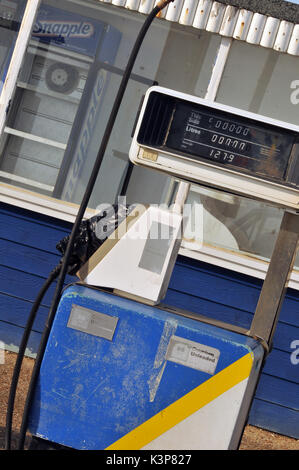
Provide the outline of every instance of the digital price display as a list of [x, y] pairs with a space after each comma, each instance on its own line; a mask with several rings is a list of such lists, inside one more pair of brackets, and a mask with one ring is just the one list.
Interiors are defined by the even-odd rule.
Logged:
[[168, 173], [181, 179], [201, 183], [208, 186], [276, 204], [283, 207], [299, 210], [299, 126], [283, 122], [235, 108], [164, 88], [156, 86], [149, 89], [145, 97], [135, 129], [129, 155], [133, 163]]
[[183, 103], [176, 103], [171, 124], [164, 147], [169, 149], [173, 149], [197, 158], [210, 160], [216, 163], [228, 165], [246, 170], [257, 175], [262, 175], [280, 179], [284, 177], [287, 168], [290, 155], [296, 136], [292, 132], [272, 130], [265, 126], [258, 126], [240, 118], [236, 119], [221, 113], [204, 109], [200, 106], [192, 107]]

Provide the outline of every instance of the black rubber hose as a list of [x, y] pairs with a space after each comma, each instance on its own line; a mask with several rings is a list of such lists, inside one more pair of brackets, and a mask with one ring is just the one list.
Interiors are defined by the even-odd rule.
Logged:
[[14, 368], [9, 394], [6, 417], [5, 440], [5, 450], [11, 450], [11, 445], [12, 425], [14, 406], [15, 398], [22, 364], [25, 354], [25, 352], [33, 325], [37, 313], [43, 298], [53, 281], [58, 277], [61, 267], [59, 263], [52, 271], [42, 286], [33, 304], [23, 333], [18, 352]]
[[68, 244], [62, 264], [55, 292], [41, 340], [35, 362], [29, 386], [24, 409], [20, 432], [18, 449], [23, 450], [27, 430], [30, 408], [34, 393], [44, 353], [59, 302], [68, 266], [68, 261], [71, 255], [77, 231], [83, 218], [86, 209], [95, 183], [114, 124], [123, 98], [132, 69], [144, 38], [152, 22], [158, 13], [169, 3], [174, 0], [167, 0], [159, 2], [146, 18], [142, 26], [135, 42], [131, 53], [116, 97], [107, 124], [91, 175], [83, 197], [71, 232]]

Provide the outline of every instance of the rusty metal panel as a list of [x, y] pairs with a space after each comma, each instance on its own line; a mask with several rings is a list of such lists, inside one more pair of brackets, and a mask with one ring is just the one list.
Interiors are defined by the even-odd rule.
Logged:
[[221, 35], [229, 37], [232, 37], [238, 17], [238, 9], [235, 7], [231, 6], [227, 6], [225, 10], [225, 11], [219, 33]]
[[198, 1], [196, 0], [185, 0], [185, 1], [182, 8], [181, 14], [179, 19], [179, 23], [186, 25], [192, 25], [192, 24], [198, 3]]
[[201, 29], [205, 29], [207, 24], [212, 6], [212, 1], [208, 0], [199, 0], [199, 2], [195, 15], [193, 23], [193, 27]]
[[276, 18], [270, 17], [268, 17], [265, 26], [260, 43], [261, 46], [269, 48], [273, 48], [277, 33], [279, 28], [280, 22], [280, 20]]
[[250, 11], [242, 9], [239, 13], [239, 17], [238, 18], [233, 36], [235, 39], [242, 40], [246, 40], [249, 29], [253, 15], [254, 14]]
[[[215, 33], [253, 44], [268, 48], [272, 48], [276, 51], [298, 56], [299, 54], [299, 24], [294, 24], [289, 17], [284, 19], [282, 15], [272, 16], [268, 16], [264, 13], [264, 9], [260, 1], [249, 10], [241, 7], [243, 2], [229, 1], [214, 2], [210, 0], [176, 0], [171, 3], [156, 16], [174, 22]], [[99, 0], [104, 3], [111, 3], [114, 5], [137, 11], [144, 14], [148, 14], [159, 0]], [[275, 5], [273, 5], [273, 12], [276, 12]], [[298, 19], [294, 14], [294, 21]]]
[[274, 45], [274, 49], [281, 52], [286, 52], [289, 44], [290, 40], [294, 27], [295, 26], [291, 23], [286, 21], [282, 21], [280, 24], [277, 35]]
[[[168, 5], [161, 10], [159, 12], [157, 15], [157, 18], [165, 18], [169, 7], [169, 5]], [[155, 0], [154, 2], [154, 6], [158, 6], [157, 5], [159, 2], [159, 0]]]
[[138, 10], [141, 13], [145, 14], [149, 13], [152, 9], [154, 4], [154, 0], [141, 0]]
[[299, 55], [299, 24], [296, 24], [294, 28], [290, 41], [289, 45], [288, 50], [287, 52], [292, 55]]
[[206, 30], [210, 32], [217, 33], [219, 32], [221, 26], [225, 11], [226, 6], [218, 2], [214, 2], [212, 6], [212, 7], [209, 18], [207, 23]]
[[112, 0], [112, 4], [116, 6], [125, 6], [126, 0]]
[[[215, 2], [208, 0], [176, 0], [159, 13], [157, 17], [199, 29], [204, 29], [211, 32], [268, 48], [272, 48], [276, 51], [293, 55], [299, 55], [299, 24], [295, 24], [288, 20], [276, 17], [269, 16], [257, 11], [263, 11], [252, 7], [252, 11], [242, 8], [241, 10], [236, 3], [232, 1], [230, 5], [228, 1]], [[138, 11], [144, 14], [148, 14], [159, 0], [99, 0], [104, 3], [111, 3], [116, 6], [120, 6], [132, 10]]]
[[257, 13], [256, 12], [253, 16], [251, 23], [246, 40], [248, 43], [253, 44], [259, 44], [263, 33], [267, 18], [267, 17], [261, 14]]
[[165, 17], [167, 20], [175, 22], [178, 22], [183, 5], [183, 0], [175, 0], [174, 2], [169, 4], [168, 6], [168, 10]]
[[127, 9], [134, 10], [138, 10], [139, 4], [140, 4], [140, 0], [127, 0], [125, 4], [125, 6]]

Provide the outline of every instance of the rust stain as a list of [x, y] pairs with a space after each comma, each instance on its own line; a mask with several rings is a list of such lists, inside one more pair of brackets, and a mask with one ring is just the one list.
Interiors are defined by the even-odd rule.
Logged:
[[245, 22], [243, 21], [240, 26], [239, 32], [236, 37], [239, 39], [241, 38], [244, 30], [245, 24]]
[[230, 6], [228, 9], [227, 14], [227, 20], [228, 22], [233, 20], [233, 19], [235, 15], [235, 8]]
[[188, 16], [189, 12], [189, 8], [186, 8], [184, 16], [184, 21], [187, 21]]
[[215, 6], [211, 13], [211, 17], [217, 18], [217, 17], [219, 14], [219, 7], [217, 6]]
[[235, 8], [233, 7], [229, 7], [224, 16], [224, 23], [228, 23], [232, 22], [235, 16]]

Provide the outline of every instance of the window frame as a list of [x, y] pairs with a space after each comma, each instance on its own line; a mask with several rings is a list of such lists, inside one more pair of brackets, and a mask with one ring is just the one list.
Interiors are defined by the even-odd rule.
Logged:
[[0, 136], [3, 132], [7, 113], [14, 93], [17, 80], [22, 64], [23, 58], [31, 36], [31, 33], [38, 8], [40, 4], [41, 0], [27, 0], [26, 6], [12, 55], [1, 93], [0, 98]]

